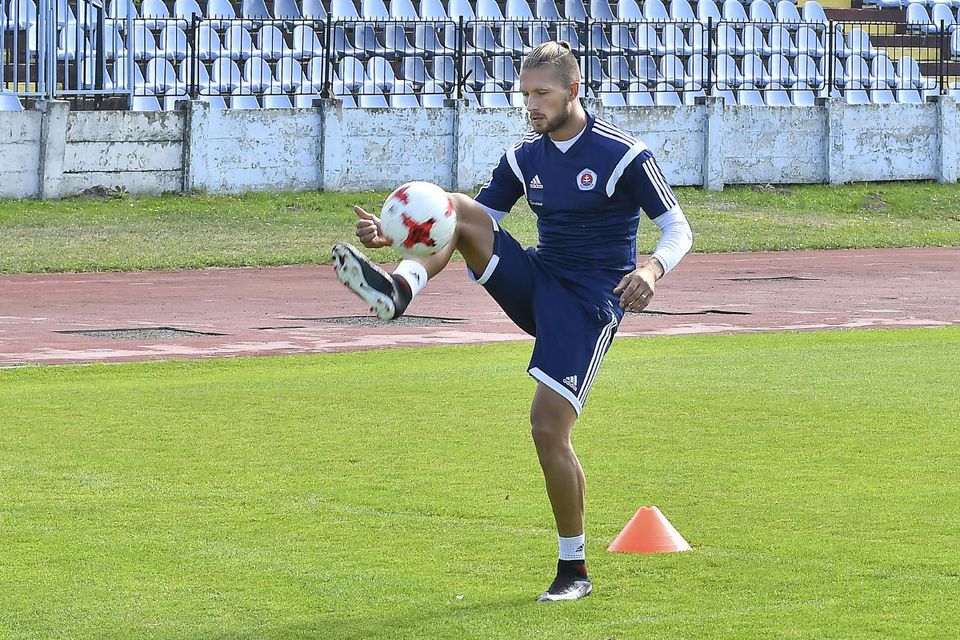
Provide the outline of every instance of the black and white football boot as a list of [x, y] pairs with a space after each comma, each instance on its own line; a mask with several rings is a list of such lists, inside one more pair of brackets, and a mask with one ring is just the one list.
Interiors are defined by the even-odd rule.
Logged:
[[592, 583], [586, 572], [585, 565], [581, 565], [574, 570], [566, 570], [562, 567], [558, 567], [557, 575], [547, 590], [537, 597], [537, 602], [550, 602], [578, 600], [587, 596], [592, 592]]
[[336, 274], [339, 280], [365, 302], [380, 320], [392, 320], [402, 316], [412, 297], [410, 287], [403, 278], [389, 274], [348, 243], [338, 243], [333, 247], [332, 254]]

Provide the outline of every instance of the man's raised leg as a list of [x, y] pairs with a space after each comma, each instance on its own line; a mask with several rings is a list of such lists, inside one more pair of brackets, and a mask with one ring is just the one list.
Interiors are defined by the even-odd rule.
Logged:
[[[433, 256], [403, 260], [392, 274], [387, 273], [348, 243], [337, 243], [333, 249], [334, 266], [339, 280], [366, 302], [381, 320], [390, 320], [401, 316], [412, 299], [426, 284], [428, 280], [443, 270], [449, 262], [454, 251], [458, 249], [474, 273], [483, 273], [492, 256], [494, 247], [493, 223], [486, 210], [469, 197], [458, 193], [449, 194], [457, 212], [457, 224], [454, 236], [449, 245]], [[389, 242], [383, 237], [379, 219], [359, 207], [354, 207], [358, 218], [356, 233], [362, 244], [369, 248], [388, 246]]]

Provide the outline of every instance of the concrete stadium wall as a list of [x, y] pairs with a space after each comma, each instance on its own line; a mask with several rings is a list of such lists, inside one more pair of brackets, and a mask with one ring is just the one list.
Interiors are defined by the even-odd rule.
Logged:
[[[199, 101], [184, 101], [176, 112], [69, 112], [66, 102], [41, 102], [39, 111], [0, 114], [0, 157], [11, 160], [0, 165], [0, 197], [64, 198], [96, 185], [126, 187], [132, 194], [198, 190], [217, 194], [257, 190], [311, 190], [349, 191], [390, 188], [411, 179], [429, 180], [450, 189], [470, 190], [482, 183], [505, 149], [520, 137], [527, 127], [523, 108], [479, 109], [454, 100], [442, 109], [344, 109], [339, 102], [324, 100], [311, 109], [217, 111]], [[852, 106], [833, 99], [815, 107], [768, 107], [730, 106], [710, 97], [698, 105], [677, 107], [605, 107], [590, 100], [587, 107], [646, 141], [673, 185], [701, 185], [714, 190], [735, 183], [839, 183], [864, 181], [929, 179], [956, 183], [960, 161], [960, 109], [953, 98], [943, 97], [922, 105], [905, 104]]]
[[67, 114], [60, 194], [65, 195], [77, 194], [93, 186], [124, 187], [131, 193], [160, 193], [181, 190], [183, 169], [183, 114], [176, 112], [134, 112], [88, 111]]
[[38, 111], [30, 112], [0, 112], [0, 189], [0, 195], [9, 198], [19, 198], [36, 197], [39, 193], [41, 134], [42, 114]]

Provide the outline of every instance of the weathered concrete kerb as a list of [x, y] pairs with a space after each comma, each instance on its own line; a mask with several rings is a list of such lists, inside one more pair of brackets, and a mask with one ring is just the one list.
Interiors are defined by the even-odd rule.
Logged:
[[[290, 267], [259, 269], [214, 269], [195, 271], [0, 276], [0, 367], [50, 363], [78, 363], [325, 352], [445, 344], [527, 340], [479, 286], [469, 283], [462, 265], [456, 264], [437, 277], [417, 299], [409, 313], [433, 319], [384, 324], [367, 319], [366, 308], [336, 281], [331, 267]], [[662, 282], [648, 312], [626, 317], [619, 336], [899, 327], [933, 327], [960, 322], [960, 248], [691, 255]]]

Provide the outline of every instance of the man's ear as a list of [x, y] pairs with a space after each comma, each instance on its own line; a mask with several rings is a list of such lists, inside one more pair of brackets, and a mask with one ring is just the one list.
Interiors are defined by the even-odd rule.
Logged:
[[578, 81], [574, 81], [570, 86], [568, 92], [569, 101], [574, 101], [579, 97], [580, 87], [581, 83]]

